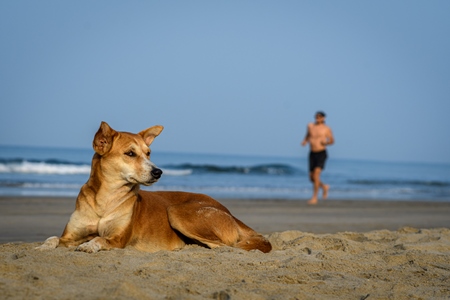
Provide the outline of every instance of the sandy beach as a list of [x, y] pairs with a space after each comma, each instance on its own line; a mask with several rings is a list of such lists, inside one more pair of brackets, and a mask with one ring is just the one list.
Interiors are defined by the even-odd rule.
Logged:
[[346, 201], [330, 200], [313, 207], [307, 206], [305, 201], [281, 200], [220, 200], [237, 217], [269, 238], [274, 248], [271, 253], [249, 252], [229, 247], [208, 249], [197, 246], [189, 246], [179, 251], [150, 253], [140, 252], [130, 248], [105, 251], [93, 254], [75, 252], [73, 248], [60, 248], [50, 251], [38, 251], [33, 249], [49, 236], [60, 235], [75, 205], [75, 198], [4, 197], [0, 198], [0, 299], [265, 299], [450, 299], [450, 202], [427, 202], [350, 200]]

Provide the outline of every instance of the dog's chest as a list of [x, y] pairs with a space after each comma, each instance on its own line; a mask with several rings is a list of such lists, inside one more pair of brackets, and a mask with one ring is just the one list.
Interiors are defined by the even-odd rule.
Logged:
[[131, 213], [123, 214], [114, 213], [105, 216], [99, 219], [98, 224], [98, 231], [99, 235], [103, 237], [107, 237], [114, 233], [121, 232], [125, 231], [123, 230], [128, 227], [131, 221]]

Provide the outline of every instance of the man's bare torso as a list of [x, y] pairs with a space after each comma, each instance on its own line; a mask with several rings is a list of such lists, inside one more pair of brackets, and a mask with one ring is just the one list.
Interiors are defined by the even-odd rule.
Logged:
[[311, 151], [314, 152], [318, 152], [322, 151], [326, 149], [326, 145], [330, 143], [331, 133], [331, 132], [330, 128], [326, 125], [322, 123], [321, 124], [309, 123], [308, 126], [308, 132], [309, 134], [308, 139], [310, 146]]

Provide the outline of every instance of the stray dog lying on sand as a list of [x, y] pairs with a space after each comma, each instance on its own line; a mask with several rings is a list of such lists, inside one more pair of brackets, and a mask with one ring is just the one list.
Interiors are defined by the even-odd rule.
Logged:
[[94, 155], [92, 162], [90, 178], [82, 187], [76, 201], [76, 207], [61, 237], [50, 237], [37, 250], [53, 249], [59, 246], [77, 246], [76, 250], [90, 253], [113, 248], [123, 248], [129, 245], [143, 251], [154, 252], [160, 250], [172, 250], [182, 248], [187, 244], [197, 244], [209, 247], [230, 246], [250, 250], [259, 250], [266, 253], [271, 251], [271, 245], [269, 241], [232, 215], [226, 207], [207, 195], [182, 192], [158, 192], [140, 191], [140, 184], [148, 186], [156, 182], [163, 172], [150, 161], [150, 146], [153, 141], [163, 130], [163, 126], [154, 126], [135, 134], [116, 131], [103, 121], [93, 140]]

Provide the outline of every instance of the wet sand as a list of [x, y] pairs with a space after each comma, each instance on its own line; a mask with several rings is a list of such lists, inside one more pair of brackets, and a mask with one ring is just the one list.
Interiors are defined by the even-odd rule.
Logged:
[[105, 251], [93, 254], [75, 252], [73, 248], [60, 248], [50, 251], [38, 251], [33, 249], [49, 236], [60, 235], [75, 205], [73, 198], [0, 197], [0, 299], [254, 299], [449, 299], [450, 292], [450, 203], [393, 201], [346, 200], [329, 200], [311, 207], [305, 201], [283, 200], [220, 200], [234, 215], [269, 238], [274, 248], [271, 253], [249, 252], [238, 249], [226, 247], [211, 250], [197, 246], [190, 246], [178, 251], [162, 251], [155, 253], [143, 253], [130, 248]]

